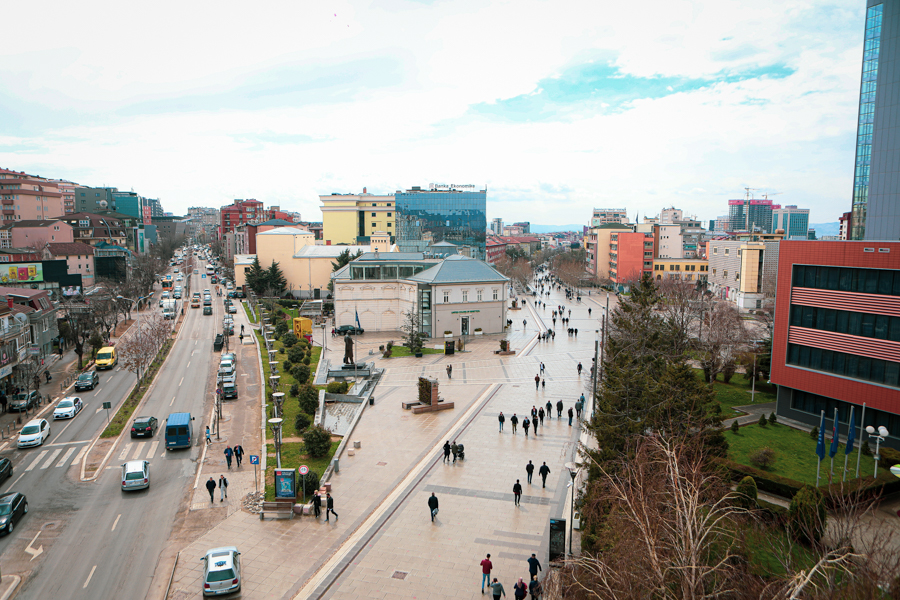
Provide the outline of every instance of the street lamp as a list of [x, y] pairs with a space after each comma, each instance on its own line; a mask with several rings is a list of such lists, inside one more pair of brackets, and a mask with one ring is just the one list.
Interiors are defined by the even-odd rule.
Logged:
[[281, 418], [272, 418], [267, 421], [272, 427], [273, 431], [274, 443], [276, 451], [276, 458], [277, 468], [281, 469], [281, 456], [280, 452], [281, 448], [281, 431], [283, 419]]
[[879, 450], [880, 445], [889, 434], [889, 432], [886, 427], [882, 426], [877, 427], [878, 435], [874, 435], [876, 430], [873, 426], [867, 426], [866, 431], [870, 437], [874, 437], [876, 440], [876, 449], [874, 457], [875, 461], [875, 470], [874, 475], [877, 479], [878, 463], [880, 459]]
[[579, 468], [574, 462], [568, 462], [564, 465], [568, 470], [572, 479], [571, 488], [572, 498], [570, 510], [569, 529], [569, 555], [572, 556], [572, 540], [574, 529], [574, 510], [575, 488], [575, 481]]

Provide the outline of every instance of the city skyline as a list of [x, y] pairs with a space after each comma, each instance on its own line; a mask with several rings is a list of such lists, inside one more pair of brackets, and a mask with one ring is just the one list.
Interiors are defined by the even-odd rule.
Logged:
[[[167, 210], [183, 215], [191, 205], [218, 207], [248, 197], [318, 220], [320, 193], [386, 193], [443, 180], [470, 183], [491, 191], [487, 217], [558, 223], [558, 206], [565, 203], [568, 222], [588, 222], [593, 207], [625, 206], [629, 214], [652, 215], [673, 204], [705, 221], [726, 213], [728, 199], [741, 198], [744, 186], [779, 195], [776, 202], [811, 208], [809, 223], [833, 222], [851, 207], [865, 3], [757, 3], [659, 4], [643, 20], [636, 36], [632, 7], [585, 4], [561, 10], [551, 3], [496, 4], [460, 3], [432, 6], [409, 2], [390, 2], [364, 8], [341, 2], [327, 9], [282, 7], [283, 18], [244, 13], [225, 3], [216, 14], [186, 6], [183, 20], [121, 8], [97, 11], [50, 3], [39, 51], [16, 29], [0, 54], [0, 166], [97, 187], [112, 186], [160, 199]], [[90, 27], [122, 31], [140, 18], [133, 44], [120, 44], [110, 53], [108, 40], [65, 33]], [[151, 30], [165, 45], [149, 53], [142, 37]], [[27, 18], [27, 7], [10, 7], [10, 18]]]

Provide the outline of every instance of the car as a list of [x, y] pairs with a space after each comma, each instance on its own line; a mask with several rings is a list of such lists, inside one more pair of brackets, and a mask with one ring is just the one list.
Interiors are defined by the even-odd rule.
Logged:
[[204, 296], [208, 296], [211, 295], [211, 291], [210, 288], [206, 288], [203, 290]]
[[0, 482], [11, 477], [13, 473], [13, 469], [12, 462], [7, 458], [0, 458]]
[[238, 399], [238, 390], [236, 382], [236, 378], [233, 374], [231, 377], [222, 379], [221, 386], [223, 393], [223, 399]]
[[87, 389], [93, 390], [99, 383], [100, 379], [97, 371], [88, 371], [79, 375], [75, 383], [75, 391], [89, 390]]
[[8, 406], [8, 411], [13, 412], [11, 411], [19, 412], [28, 410], [34, 408], [39, 404], [42, 397], [40, 393], [36, 391], [31, 391], [23, 393], [15, 394], [10, 402]]
[[[216, 334], [214, 341], [214, 351], [221, 351], [224, 344], [224, 336], [221, 334]], [[206, 314], [206, 308], [210, 308], [205, 306], [204, 310], [204, 314]]]
[[365, 329], [351, 325], [342, 325], [336, 329], [337, 335], [342, 335], [349, 334], [347, 335], [363, 334]]
[[239, 591], [241, 587], [242, 580], [240, 562], [240, 553], [236, 547], [228, 546], [211, 549], [207, 551], [202, 559], [203, 565], [203, 595], [208, 596], [228, 594]]
[[11, 492], [0, 496], [0, 528], [5, 534], [9, 534], [13, 532], [14, 526], [28, 511], [28, 504], [26, 496], [18, 492]]
[[211, 305], [207, 305], [203, 307], [203, 315], [212, 315], [212, 309]]
[[228, 313], [232, 314], [236, 314], [237, 313], [237, 309], [235, 305], [231, 304], [229, 304], [226, 309]]
[[39, 446], [43, 444], [50, 436], [50, 427], [48, 422], [44, 419], [33, 419], [24, 425], [19, 434], [17, 445], [18, 448], [23, 448]]
[[170, 298], [170, 293], [167, 291], [163, 291], [161, 294], [159, 302], [159, 307], [162, 307], [165, 300]]
[[[175, 268], [174, 270], [174, 274], [175, 272], [176, 274], [180, 272], [181, 271], [177, 268]], [[179, 265], [181, 261], [182, 260], [179, 260]]]
[[179, 274], [176, 278], [176, 281], [183, 281], [184, 279], [183, 275]]
[[73, 418], [83, 409], [84, 405], [81, 398], [76, 396], [63, 398], [57, 405], [53, 413], [53, 420], [59, 419]]
[[121, 485], [123, 491], [138, 490], [148, 488], [150, 484], [149, 461], [145, 460], [133, 460], [122, 464]]
[[158, 427], [158, 420], [156, 417], [148, 416], [144, 416], [135, 418], [131, 430], [131, 437], [153, 437]]

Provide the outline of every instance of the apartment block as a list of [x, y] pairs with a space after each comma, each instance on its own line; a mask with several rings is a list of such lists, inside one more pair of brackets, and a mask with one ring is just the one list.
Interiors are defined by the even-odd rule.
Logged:
[[341, 244], [367, 244], [370, 237], [376, 231], [386, 231], [392, 236], [396, 236], [396, 201], [394, 195], [370, 195], [364, 187], [362, 194], [343, 194], [319, 195], [322, 204], [323, 224], [323, 237], [326, 245]]
[[65, 214], [65, 207], [62, 194], [56, 181], [24, 173], [4, 169], [0, 169], [0, 211], [2, 211], [2, 222], [6, 223], [25, 220], [40, 220], [54, 218]]
[[720, 298], [735, 303], [740, 310], [751, 310], [763, 308], [765, 299], [774, 297], [775, 278], [777, 274], [779, 241], [749, 241], [733, 240], [713, 240], [708, 243], [709, 289]]

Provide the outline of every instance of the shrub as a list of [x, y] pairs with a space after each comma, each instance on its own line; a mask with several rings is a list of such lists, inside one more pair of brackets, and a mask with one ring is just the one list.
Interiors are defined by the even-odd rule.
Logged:
[[864, 441], [860, 447], [860, 450], [864, 456], [870, 456], [872, 455], [872, 451], [867, 440], [865, 441]]
[[773, 411], [769, 416], [768, 421], [770, 425], [774, 425], [777, 423], [777, 419], [776, 415]]
[[299, 345], [290, 348], [287, 352], [287, 356], [289, 360], [293, 363], [301, 363], [305, 355], [305, 350]]
[[304, 476], [298, 474], [298, 487], [301, 491], [301, 493], [305, 493], [306, 498], [310, 499], [319, 486], [319, 474], [311, 470]]
[[283, 368], [283, 372], [286, 373], [290, 373], [293, 365], [292, 360], [291, 362], [288, 358], [282, 362]]
[[827, 519], [824, 501], [820, 491], [806, 484], [792, 499], [788, 511], [788, 528], [793, 537], [799, 541], [809, 544], [820, 540], [825, 529]]
[[318, 397], [318, 389], [314, 386], [310, 384], [305, 384], [300, 387], [298, 401], [300, 410], [310, 415], [314, 415], [318, 407], [319, 402]]
[[278, 319], [275, 325], [274, 330], [275, 337], [279, 339], [286, 333], [288, 332], [289, 328], [286, 321], [282, 319]]
[[304, 357], [302, 362], [304, 365], [309, 366], [311, 361], [310, 356], [308, 355]]
[[418, 380], [418, 402], [424, 405], [431, 405], [431, 391], [432, 385], [430, 380], [426, 378], [420, 377]]
[[310, 457], [317, 458], [327, 455], [331, 446], [331, 434], [323, 428], [317, 425], [313, 425], [306, 429], [303, 435], [304, 443], [306, 450]]
[[289, 393], [291, 397], [297, 397], [299, 393], [299, 387], [297, 383], [293, 383], [290, 388]]
[[290, 348], [297, 344], [298, 340], [296, 336], [293, 332], [289, 331], [283, 335], [280, 339], [285, 348]]
[[758, 449], [749, 455], [749, 460], [755, 467], [766, 470], [772, 467], [776, 460], [776, 454], [774, 450], [767, 446]]
[[731, 428], [730, 426], [732, 432], [736, 435], [740, 434], [739, 433], [739, 429], [740, 429], [737, 419], [732, 422]]
[[348, 391], [350, 387], [350, 383], [345, 381], [333, 381], [328, 383], [325, 390], [329, 393], [338, 394], [344, 394]]
[[723, 378], [724, 383], [728, 384], [731, 380], [736, 371], [737, 366], [735, 362], [730, 360], [724, 364], [722, 372]]
[[758, 425], [759, 424], [762, 428], [766, 426], [768, 422], [764, 414], [761, 414]]
[[890, 468], [890, 467], [900, 463], [900, 452], [890, 447], [883, 446], [879, 449], [880, 459], [880, 465], [885, 468]]
[[303, 433], [312, 423], [312, 418], [309, 414], [302, 412], [298, 412], [295, 418], [295, 428], [298, 433]]
[[738, 504], [746, 508], [756, 508], [757, 505], [758, 493], [757, 485], [753, 477], [748, 475], [744, 477], [736, 487], [736, 497]]
[[818, 438], [819, 431], [818, 430], [818, 426], [813, 426], [813, 427], [810, 432], [810, 436], [813, 440]]
[[390, 358], [392, 354], [393, 344], [394, 346], [393, 341], [388, 341], [383, 352], [383, 357], [386, 358]]
[[504, 339], [500, 341], [500, 349], [503, 353], [509, 350], [509, 341]]
[[303, 384], [308, 382], [310, 374], [310, 369], [307, 365], [303, 364], [299, 364], [294, 367], [291, 373], [294, 378], [299, 384]]

